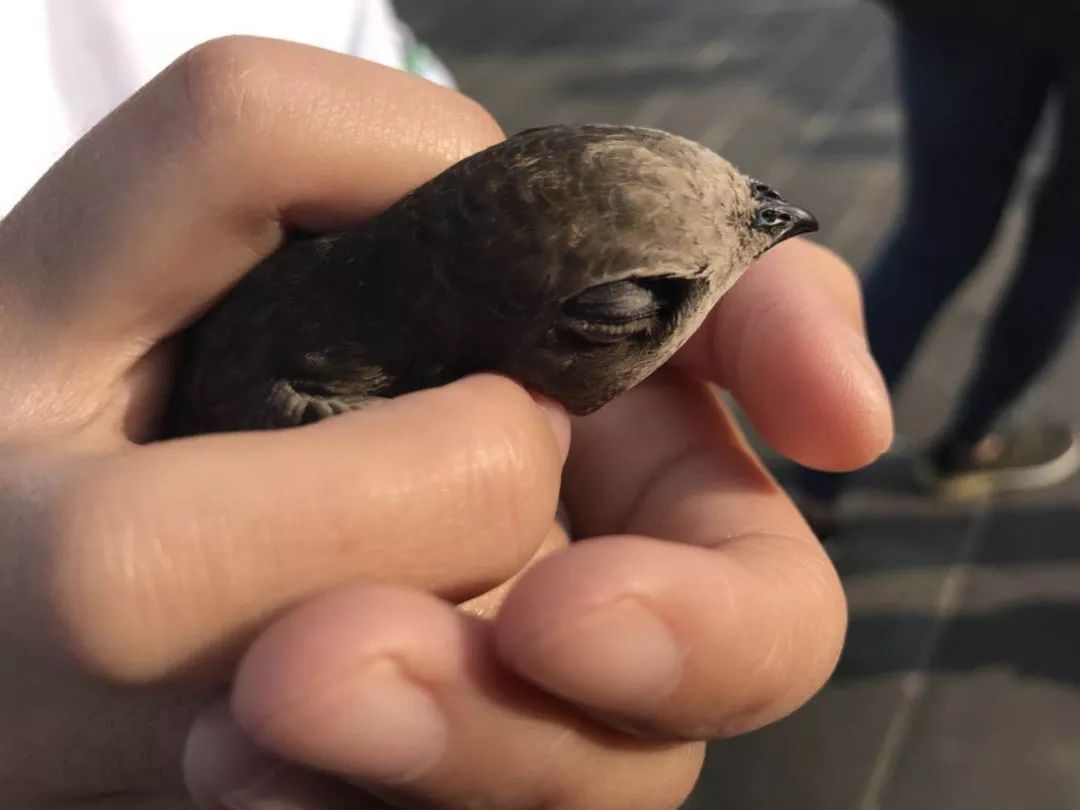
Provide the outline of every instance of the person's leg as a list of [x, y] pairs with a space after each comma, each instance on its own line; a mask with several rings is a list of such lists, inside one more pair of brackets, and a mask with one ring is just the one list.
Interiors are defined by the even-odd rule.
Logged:
[[1076, 470], [1077, 453], [1071, 431], [1055, 426], [1030, 426], [1019, 431], [993, 430], [1000, 417], [1021, 395], [1057, 354], [1075, 319], [1080, 298], [1080, 62], [1063, 71], [1061, 82], [1062, 109], [1055, 157], [1039, 195], [1021, 263], [1004, 296], [982, 344], [979, 361], [959, 403], [955, 416], [931, 455], [930, 465], [943, 485], [956, 478], [958, 495], [964, 483], [985, 489], [1032, 486], [1051, 483]]
[[1033, 56], [1017, 50], [1007, 54], [990, 42], [971, 43], [940, 41], [935, 37], [907, 32], [900, 36], [901, 99], [906, 112], [905, 155], [907, 192], [899, 225], [864, 281], [866, 321], [873, 353], [890, 387], [898, 383], [928, 325], [964, 279], [972, 272], [990, 244], [1020, 163], [1047, 96], [1050, 83], [1050, 70]]
[[[905, 116], [904, 144], [905, 198], [899, 223], [864, 282], [865, 313], [871, 348], [891, 389], [900, 380], [929, 324], [958, 286], [974, 270], [992, 239], [1016, 173], [1047, 96], [1051, 72], [1035, 55], [985, 39], [975, 42], [919, 32], [900, 25], [897, 46], [900, 100]], [[802, 492], [823, 509], [839, 494], [848, 476], [804, 471], [799, 482]]]

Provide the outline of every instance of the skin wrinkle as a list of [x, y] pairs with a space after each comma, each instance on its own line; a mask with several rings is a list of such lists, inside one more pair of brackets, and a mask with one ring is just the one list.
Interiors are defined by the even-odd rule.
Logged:
[[[463, 480], [473, 482], [464, 490], [469, 493], [456, 507], [460, 514], [471, 514], [478, 511], [484, 514], [491, 513], [490, 504], [495, 500], [501, 500], [501, 494], [506, 481], [515, 483], [506, 488], [515, 503], [526, 503], [526, 490], [532, 490], [532, 485], [521, 486], [521, 472], [534, 470], [533, 460], [520, 459], [517, 445], [521, 443], [514, 437], [508, 436], [499, 442], [479, 441], [466, 443], [467, 449], [456, 463], [450, 459], [447, 466], [455, 472], [447, 480]], [[429, 483], [419, 482], [404, 485], [400, 491], [401, 501], [408, 501], [413, 495], [413, 490], [428, 490], [437, 479]], [[494, 510], [500, 519], [515, 520], [518, 513], [511, 509], [512, 514], [507, 514], [507, 510], [501, 508]], [[508, 530], [512, 533], [520, 533], [521, 527], [511, 523]], [[396, 511], [392, 503], [388, 511], [388, 517]], [[494, 494], [499, 494], [499, 498], [492, 498]], [[461, 518], [455, 518], [456, 524]]]
[[[507, 447], [511, 461], [508, 466], [515, 471], [514, 479], [519, 479], [523, 472], [533, 472], [526, 486], [510, 488], [510, 502], [507, 509], [496, 511], [504, 516], [508, 525], [505, 531], [513, 543], [513, 554], [509, 562], [516, 561], [520, 563], [528, 559], [533, 551], [526, 544], [526, 532], [521, 516], [535, 497], [538, 486], [544, 479], [525, 456], [518, 449], [518, 443], [511, 441]], [[552, 504], [552, 517], [557, 507], [557, 492], [556, 503]], [[505, 570], [513, 570], [512, 565], [508, 565]]]
[[[289, 523], [296, 525], [295, 531], [261, 522], [222, 523], [230, 513], [231, 496], [223, 492], [220, 497], [230, 501], [183, 513], [191, 524], [181, 532], [190, 539], [179, 550], [181, 557], [170, 556], [168, 547], [156, 545], [167, 532], [154, 525], [159, 517], [153, 510], [168, 499], [166, 491], [157, 491], [150, 489], [131, 512], [99, 505], [103, 517], [102, 551], [140, 565], [141, 575], [117, 574], [117, 566], [106, 566], [110, 610], [123, 627], [161, 613], [161, 605], [174, 605], [168, 612], [173, 622], [190, 614], [192, 630], [200, 628], [203, 615], [213, 613], [212, 603], [193, 606], [175, 596], [193, 583], [200, 592], [228, 594], [226, 619], [218, 639], [223, 642], [235, 631], [235, 621], [227, 617], [246, 615], [242, 605], [258, 603], [261, 591], [277, 582], [292, 581], [292, 590], [279, 594], [280, 599], [301, 594], [312, 584], [338, 581], [350, 571], [374, 572], [386, 567], [374, 555], [360, 561], [355, 557], [356, 522], [352, 513], [330, 513], [340, 519], [327, 525], [324, 505], [327, 491], [301, 490], [310, 496], [297, 501]], [[479, 513], [494, 518], [483, 530], [497, 536], [520, 535], [514, 542], [498, 544], [504, 563], [489, 559], [478, 573], [494, 585], [525, 561], [513, 555], [525, 553], [528, 527], [521, 516], [536, 511], [536, 486], [549, 478], [538, 469], [543, 466], [522, 455], [521, 446], [534, 447], [538, 427], [534, 403], [523, 392], [518, 396], [520, 417], [528, 417], [527, 423], [509, 424], [505, 440], [468, 442], [456, 479], [473, 482], [465, 489], [472, 494], [461, 499], [460, 482], [449, 488], [442, 484], [451, 510], [444, 533], [457, 533]], [[366, 496], [378, 505], [381, 515], [365, 515], [365, 526], [389, 521], [402, 510], [407, 511], [416, 491], [428, 491], [440, 481], [404, 481], [392, 492], [383, 481]], [[140, 663], [122, 677], [148, 677], [150, 669], [170, 666], [176, 651], [183, 648], [185, 635], [182, 629], [161, 645], [149, 645]], [[275, 489], [247, 492], [243, 515], [273, 514]], [[305, 537], [305, 527], [322, 523], [318, 544], [302, 555], [303, 565], [288, 561], [296, 556], [295, 541]], [[126, 492], [130, 473], [116, 480], [99, 477], [97, 493]], [[141, 593], [134, 585], [163, 581], [175, 583], [168, 593]], [[332, 501], [344, 500], [353, 485], [346, 476], [330, 473], [328, 479], [345, 490], [339, 495], [329, 495]], [[435, 578], [446, 559], [436, 558], [412, 574]], [[222, 552], [223, 548], [249, 549], [254, 558], [246, 561]], [[124, 515], [124, 534], [117, 533], [118, 523], [108, 524], [110, 514]], [[202, 571], [200, 560], [219, 560], [215, 572]], [[395, 566], [402, 552], [399, 547], [387, 555]], [[460, 583], [456, 592], [443, 590], [448, 598], [460, 594]], [[507, 497], [513, 499], [509, 508], [502, 504]], [[249, 577], [248, 571], [260, 573], [258, 578]], [[265, 508], [251, 500], [265, 500]], [[202, 579], [192, 583], [200, 570]]]
[[[843, 592], [838, 586], [838, 577], [822, 555], [790, 554], [765, 554], [762, 546], [769, 541], [779, 541], [783, 544], [791, 543], [802, 549], [807, 548], [807, 538], [773, 532], [759, 533], [729, 539], [724, 545], [733, 545], [727, 556], [728, 561], [767, 583], [764, 587], [776, 590], [791, 590], [777, 586], [778, 580], [791, 581], [796, 585], [795, 590], [806, 604], [843, 600]], [[780, 637], [773, 639], [768, 654], [758, 666], [756, 679], [748, 675], [747, 682], [768, 680], [761, 677], [767, 663], [777, 659], [781, 651], [794, 649], [794, 641], [802, 635], [806, 628], [801, 619], [796, 624], [788, 627]], [[832, 644], [799, 644], [799, 650], [809, 652], [815, 661], [830, 662], [830, 667], [806, 667], [811, 671], [823, 671], [826, 679], [834, 667], [842, 645], [844, 633], [840, 632]], [[772, 718], [778, 704], [790, 710], [802, 702], [803, 696], [797, 693], [792, 696], [798, 699], [777, 700], [776, 695], [762, 700], [757, 713], [764, 711]], [[784, 560], [784, 566], [771, 565], [768, 569], [762, 569], [759, 564], [765, 559], [775, 561]], [[739, 543], [753, 544], [753, 554], [739, 553]], [[752, 709], [740, 715], [743, 722], [756, 716]], [[796, 615], [802, 617], [817, 612], [809, 609], [798, 611]], [[826, 628], [813, 626], [809, 629], [817, 636]], [[811, 684], [815, 692], [819, 685]], [[745, 725], [740, 731], [750, 730]]]
[[732, 365], [734, 389], [740, 392], [752, 390], [748, 382], [755, 373], [751, 363], [755, 353], [761, 347], [759, 341], [754, 339], [759, 331], [765, 329], [765, 325], [774, 326], [778, 323], [785, 323], [787, 319], [776, 319], [772, 313], [783, 312], [785, 301], [775, 298], [758, 303], [757, 306], [743, 311], [736, 331], [738, 348], [734, 355]]
[[[183, 84], [187, 110], [178, 117], [188, 125], [186, 132], [194, 137], [201, 147], [212, 152], [221, 149], [224, 143], [234, 147], [244, 140], [245, 126], [250, 119], [249, 96], [250, 77], [259, 75], [254, 65], [243, 68], [238, 65], [247, 44], [243, 38], [225, 37], [199, 46], [189, 51], [177, 61], [179, 78]], [[261, 99], [265, 100], [274, 96], [263, 93]]]
[[[762, 691], [761, 684], [776, 684], [777, 674], [783, 672], [787, 668], [777, 667], [778, 663], [782, 665], [786, 663], [786, 658], [790, 657], [792, 646], [790, 634], [775, 628], [769, 637], [769, 642], [753, 665], [745, 669], [741, 690], [744, 694]], [[760, 707], [769, 708], [776, 704], [775, 696], [766, 693], [777, 687], [765, 690], [766, 696], [759, 697], [756, 702]]]
[[[217, 55], [228, 42], [236, 49], [243, 40], [226, 39], [211, 42], [190, 51], [180, 59], [178, 72], [183, 82], [187, 113], [177, 116], [181, 123], [179, 130], [194, 138], [198, 145], [198, 151], [208, 156], [228, 152], [220, 160], [235, 165], [229, 158], [241, 160], [239, 165], [257, 167], [259, 162], [250, 155], [250, 147], [260, 144], [260, 138], [247, 138], [245, 108], [250, 107], [248, 86], [258, 71], [254, 66], [239, 70], [232, 82], [220, 76], [236, 69], [235, 57], [225, 58]], [[253, 261], [259, 259], [283, 238], [279, 204], [276, 212], [230, 210], [230, 219], [239, 226], [235, 232], [250, 235], [243, 243]], [[268, 104], [275, 96], [272, 88], [263, 92], [262, 101]], [[260, 170], [241, 172], [246, 177], [262, 175]]]
[[751, 525], [727, 534], [715, 535], [713, 540], [697, 540], [693, 545], [716, 551], [721, 550], [724, 546], [746, 540], [753, 540], [772, 539], [788, 541], [804, 545], [808, 542], [809, 538], [786, 533], [773, 531], [766, 528], [767, 524]]
[[[477, 481], [468, 491], [478, 490], [475, 505], [461, 504], [461, 508], [471, 511], [475, 508], [486, 514], [494, 513], [504, 525], [493, 525], [492, 530], [514, 539], [513, 544], [506, 544], [511, 553], [503, 570], [510, 572], [531, 556], [536, 543], [526, 543], [529, 533], [522, 516], [531, 513], [538, 489], [549, 476], [542, 461], [524, 453], [522, 448], [535, 448], [536, 424], [531, 418], [527, 423], [515, 424], [500, 442], [479, 441], [468, 444], [471, 450], [460, 463], [459, 469], [466, 473], [463, 478]], [[521, 414], [533, 417], [534, 404], [530, 398], [527, 403], [523, 402]], [[490, 506], [505, 499], [509, 500], [504, 507], [500, 504], [493, 511]], [[489, 430], [492, 424], [484, 419]], [[483, 471], [478, 480], [476, 471]], [[504, 482], [514, 482], [510, 487]]]
[[[537, 807], [573, 807], [594, 808], [608, 804], [581, 803], [581, 792], [589, 793], [585, 786], [576, 784], [572, 780], [576, 776], [590, 784], [595, 780], [596, 776], [581, 759], [573, 754], [574, 747], [580, 749], [583, 742], [595, 736], [606, 738], [613, 736], [611, 729], [589, 729], [587, 719], [578, 719], [578, 711], [572, 710], [575, 718], [554, 726], [555, 734], [550, 734], [552, 726], [545, 718], [544, 723], [545, 741], [538, 747], [536, 739], [526, 744], [529, 760], [520, 765], [508, 805], [504, 788], [497, 794], [505, 801], [490, 806], [526, 807], [522, 796], [542, 796], [534, 799]], [[498, 675], [492, 680], [486, 675], [480, 677], [478, 685], [481, 692], [501, 706], [504, 699], [512, 705], [517, 700], [513, 693], [503, 693], [504, 679]], [[526, 704], [531, 707], [538, 696], [541, 700], [541, 715], [545, 717], [547, 710], [542, 707], [550, 699], [541, 696], [532, 685], [526, 685]], [[651, 748], [654, 744], [647, 740], [613, 740], [611, 744], [633, 748]], [[477, 806], [489, 806], [483, 801], [494, 801], [492, 794], [484, 793], [485, 799], [476, 798]], [[571, 752], [559, 759], [558, 752], [570, 747]], [[624, 808], [628, 805], [612, 802], [611, 807]], [[556, 774], [552, 772], [552, 766], [561, 766]], [[518, 738], [507, 744], [517, 747]], [[526, 712], [531, 713], [535, 708], [526, 708]], [[570, 803], [576, 795], [578, 803]]]
[[[375, 491], [368, 489], [364, 501], [378, 504], [378, 513], [366, 515], [360, 524], [352, 513], [340, 513], [332, 524], [326, 524], [325, 504], [314, 491], [304, 502], [306, 510], [297, 514], [295, 531], [287, 534], [299, 539], [306, 547], [304, 527], [315, 521], [323, 524], [317, 542], [302, 556], [310, 576], [297, 578], [296, 573], [296, 552], [289, 546], [296, 541], [288, 539], [277, 531], [267, 531], [267, 537], [281, 537], [282, 541], [268, 546], [280, 560], [279, 574], [292, 574], [284, 577], [270, 570], [267, 578], [270, 583], [285, 579], [303, 582], [322, 583], [330, 579], [339, 581], [346, 572], [359, 570], [377, 571], [385, 567], [378, 558], [378, 549], [369, 550], [362, 563], [356, 557], [358, 531], [370, 530], [407, 510], [417, 491], [431, 491], [431, 486], [420, 481], [405, 481], [393, 488], [382, 482], [377, 482]], [[388, 549], [386, 556], [394, 560], [399, 552], [391, 553]], [[238, 537], [245, 537], [250, 531], [232, 533]], [[443, 531], [453, 533], [453, 525], [447, 525]], [[245, 567], [259, 570], [259, 565]], [[433, 534], [439, 527], [432, 526]], [[335, 483], [344, 484], [339, 478]], [[253, 545], [247, 540], [244, 545]], [[332, 496], [337, 500], [343, 496]]]
[[101, 615], [94, 607], [94, 594], [102, 590], [111, 594], [112, 588], [101, 589], [97, 583], [103, 572], [109, 575], [125, 567], [113, 565], [114, 555], [105, 553], [99, 538], [111, 535], [106, 516], [110, 509], [107, 499], [100, 496], [94, 497], [86, 483], [88, 476], [84, 474], [60, 486], [59, 491], [50, 493], [47, 525], [43, 527], [40, 541], [48, 550], [52, 579], [47, 585], [50, 611], [56, 618], [67, 636], [66, 640], [77, 658], [86, 660], [85, 665], [95, 666], [93, 649], [96, 645], [88, 640], [83, 624], [88, 617]]
[[640, 530], [639, 521], [653, 497], [667, 480], [675, 478], [678, 471], [700, 458], [712, 459], [719, 449], [745, 452], [748, 448], [734, 433], [722, 401], [710, 390], [697, 390], [697, 384], [680, 374], [674, 375], [661, 372], [667, 383], [678, 383], [678, 388], [681, 392], [692, 393], [703, 408], [718, 409], [725, 422], [719, 424], [713, 423], [714, 429], [706, 436], [698, 436], [696, 441], [683, 431], [677, 433], [683, 439], [663, 455], [650, 461], [650, 473], [643, 481], [636, 483], [632, 497], [624, 497], [623, 515], [605, 515], [603, 533], [622, 531], [649, 534]]
[[[178, 567], [163, 540], [165, 534], [156, 525], [161, 516], [151, 508], [157, 497], [130, 498], [131, 490], [108, 485], [109, 477], [100, 475], [73, 496], [60, 496], [70, 517], [60, 522], [59, 539], [56, 564], [57, 613], [80, 664], [101, 676], [120, 683], [140, 683], [156, 677], [162, 650], [157, 649], [158, 638], [137, 646], [139, 654], [132, 657], [130, 641], [143, 636], [138, 629], [146, 624], [176, 625], [176, 636], [183, 636], [184, 601], [177, 604], [173, 593], [160, 591], [155, 586], [162, 581], [171, 581], [182, 592], [184, 581], [175, 582], [176, 576], [191, 569], [188, 561]], [[222, 514], [212, 510], [187, 515], [191, 522], [186, 534], [193, 540], [184, 550], [212, 547], [219, 537], [199, 541], [208, 534], [206, 521]], [[176, 532], [176, 515], [168, 515], [170, 532]], [[178, 626], [164, 618], [170, 616], [181, 621]]]
[[[188, 113], [169, 108], [161, 114], [164, 121], [156, 129], [162, 132], [161, 137], [154, 139], [154, 157], [163, 168], [158, 172], [160, 183], [183, 168], [186, 175], [191, 175], [189, 152], [193, 141], [199, 145], [193, 148], [201, 156], [196, 162], [198, 173], [206, 175], [208, 183], [213, 183], [211, 178], [220, 173], [221, 164], [229, 163], [232, 174], [237, 174], [237, 166], [250, 165], [242, 161], [249, 157], [238, 147], [244, 135], [243, 123], [235, 121], [231, 124], [220, 120], [230, 118], [227, 114], [211, 111]], [[262, 256], [281, 238], [280, 227], [267, 212], [229, 206], [217, 218], [230, 224], [228, 232], [232, 241], [230, 253]], [[145, 205], [130, 212], [126, 230], [137, 230], [138, 218], [145, 216]], [[139, 317], [146, 322], [156, 323], [161, 320], [158, 309], [143, 308]], [[175, 306], [171, 301], [161, 301], [157, 307], [162, 311], [174, 312]], [[211, 104], [189, 98], [186, 106], [190, 108], [207, 107]], [[193, 177], [186, 176], [178, 182], [189, 188], [198, 184]], [[160, 334], [137, 336], [142, 340], [157, 340]], [[202, 219], [188, 223], [194, 227], [203, 228]], [[176, 230], [176, 238], [181, 240], [182, 225]], [[126, 191], [124, 196], [135, 198], [135, 191]], [[154, 262], [147, 262], [148, 267], [158, 267]], [[147, 151], [143, 145], [138, 145], [139, 151]], [[126, 111], [122, 108], [116, 114], [120, 116]], [[192, 82], [192, 78], [188, 83], [189, 94]], [[233, 184], [239, 188], [244, 184]], [[218, 122], [210, 123], [216, 117]]]
[[[737, 682], [733, 682], [729, 693], [739, 696], [738, 704], [744, 709], [735, 716], [744, 724], [740, 731], [749, 731], [752, 727], [746, 724], [746, 719], [760, 718], [761, 713], [773, 713], [777, 705], [785, 706], [792, 701], [779, 699], [780, 695], [790, 691], [790, 685], [775, 676], [787, 670], [775, 666], [785, 661], [785, 651], [789, 659], [792, 646], [792, 634], [775, 627], [765, 647], [749, 666], [743, 665]], [[716, 727], [714, 722], [698, 726], [688, 723], [684, 731], [689, 740], [712, 736], [711, 731]], [[722, 736], [734, 736], [733, 717], [726, 711], [727, 717], [720, 727]], [[729, 591], [728, 605], [732, 610], [737, 609]], [[760, 635], [755, 638], [755, 649], [761, 645]], [[758, 696], [749, 701], [751, 695]], [[753, 723], [754, 728], [761, 723]]]
[[[405, 115], [393, 93], [381, 87], [368, 88], [362, 96], [345, 94], [335, 89], [310, 96], [307, 79], [293, 81], [302, 92], [287, 93], [288, 85], [281, 87], [281, 78], [261, 64], [245, 68], [239, 68], [251, 46], [242, 39], [227, 39], [204, 47], [207, 53], [190, 54], [186, 61], [189, 103], [195, 111], [193, 118], [202, 124], [194, 129], [209, 146], [220, 148], [220, 129], [227, 133], [225, 140], [231, 143], [245, 143], [250, 139], [242, 134], [288, 123], [314, 127], [317, 115], [320, 131], [331, 124], [334, 129], [353, 130], [365, 136], [356, 142], [415, 142], [417, 152], [435, 155], [450, 161], [472, 152], [486, 137], [474, 139], [463, 132], [473, 129], [498, 131], [488, 113], [480, 117], [481, 127], [448, 128], [444, 109], [430, 99], [420, 109], [431, 109], [432, 127], [416, 126], [416, 105], [411, 106]], [[296, 95], [303, 99], [295, 105], [309, 112], [302, 114], [276, 103], [277, 98], [293, 99]], [[457, 132], [452, 140], [431, 136], [447, 130]], [[236, 52], [232, 60], [219, 55], [223, 47]], [[403, 169], [411, 170], [415, 163], [411, 163]]]
[[[60, 531], [62, 551], [58, 555], [59, 594], [70, 595], [58, 607], [70, 638], [83, 640], [77, 654], [83, 663], [104, 676], [124, 682], [140, 682], [156, 678], [163, 668], [175, 666], [175, 644], [203, 627], [200, 615], [213, 613], [211, 602], [194, 605], [178, 597], [195, 581], [203, 594], [226, 593], [233, 601], [244, 591], [253, 591], [249, 601], [257, 601], [257, 588], [242, 587], [248, 570], [266, 570], [260, 563], [235, 565], [237, 557], [222, 556], [221, 548], [257, 548], [260, 557], [273, 552], [276, 544], [258, 540], [278, 536], [245, 524], [242, 531], [230, 525], [228, 508], [212, 506], [162, 515], [157, 508], [163, 495], [150, 492], [134, 500], [123, 476], [117, 481], [100, 474], [68, 506], [74, 528]], [[140, 656], [123, 655], [130, 638], [141, 636], [137, 629], [148, 623], [175, 627], [172, 637], [140, 645]], [[164, 538], [179, 533], [188, 540], [181, 548], [182, 560]], [[160, 581], [172, 583], [166, 592], [155, 588]], [[187, 518], [187, 528], [175, 525], [179, 517]], [[220, 639], [226, 638], [231, 629], [223, 627]], [[272, 493], [263, 495], [269, 504]], [[151, 479], [143, 487], [156, 485]], [[164, 518], [168, 525], [156, 525]], [[230, 539], [244, 537], [244, 543]], [[210, 567], [211, 558], [219, 563]], [[195, 650], [186, 657], [198, 656]]]
[[[309, 681], [304, 694], [296, 694], [283, 698], [279, 694], [274, 702], [274, 711], [254, 713], [244, 710], [242, 726], [256, 741], [268, 746], [272, 751], [275, 747], [274, 740], [288, 738], [303, 716], [299, 708], [309, 704], [311, 694], [320, 694], [327, 703], [333, 703], [335, 696], [347, 692], [355, 681], [361, 681], [366, 672], [389, 669], [398, 677], [425, 693], [438, 707], [444, 718], [448, 716], [438, 683], [434, 678], [421, 675], [409, 661], [409, 650], [403, 647], [399, 649], [384, 649], [368, 654], [346, 669], [339, 669]], [[404, 787], [438, 764], [436, 760], [396, 779], [388, 787]]]
[[637, 533], [634, 528], [643, 522], [647, 525], [650, 521], [643, 521], [640, 517], [651, 509], [653, 498], [664, 483], [675, 476], [679, 472], [701, 458], [713, 458], [716, 448], [693, 445], [689, 442], [656, 465], [650, 475], [638, 490], [634, 499], [627, 499], [627, 516], [616, 524], [622, 531]]
[[[520, 537], [524, 534], [520, 519], [523, 509], [527, 510], [532, 502], [534, 493], [532, 483], [523, 476], [533, 471], [532, 459], [525, 458], [519, 450], [520, 441], [517, 436], [507, 436], [494, 451], [488, 444], [478, 448], [473, 457], [463, 464], [463, 469], [476, 470], [498, 469], [502, 474], [493, 476], [473, 474], [467, 477], [475, 483], [467, 489], [478, 504], [504, 504], [505, 508], [496, 507], [496, 512], [505, 522], [507, 534]], [[511, 480], [517, 482], [514, 486], [503, 488], [500, 483]], [[530, 479], [540, 477], [529, 475]]]
[[584, 605], [580, 605], [575, 613], [530, 634], [520, 636], [514, 641], [514, 646], [520, 648], [534, 647], [539, 639], [546, 637], [551, 638], [560, 636], [567, 626], [575, 624], [582, 618], [624, 602], [637, 604], [664, 626], [672, 638], [680, 641], [677, 645], [681, 657], [676, 662], [677, 677], [673, 679], [669, 689], [657, 695], [645, 705], [624, 708], [642, 711], [659, 708], [667, 698], [674, 694], [680, 685], [683, 673], [683, 665], [689, 653], [678, 632], [675, 624], [668, 619], [655, 595], [640, 589], [642, 583], [626, 582], [627, 589], [613, 597], [609, 597]]
[[[693, 444], [687, 441], [684, 446], [654, 467], [655, 473], [637, 493], [635, 498], [628, 500], [629, 513], [625, 521], [619, 524], [627, 531], [653, 534], [647, 530], [651, 522], [642, 517], [653, 510], [653, 501], [665, 495], [668, 482], [679, 481], [681, 473], [694, 470], [700, 463], [705, 462], [707, 467], [705, 478], [694, 476], [695, 480], [703, 480], [700, 490], [687, 491], [683, 486], [677, 489], [685, 494], [673, 503], [666, 501], [660, 512], [668, 515], [677, 508], [681, 500], [699, 494], [710, 495], [716, 488], [720, 478], [714, 469], [717, 454], [722, 451], [733, 451], [749, 454], [749, 447], [732, 431], [730, 421], [725, 420], [725, 428], [722, 433], [722, 440], [726, 446], [720, 449], [713, 443], [706, 445]], [[777, 489], [771, 477], [755, 461], [738, 471], [727, 471], [727, 478], [737, 478], [740, 484], [756, 484], [754, 490], [765, 495]], [[680, 540], [700, 545], [700, 538], [680, 536]], [[726, 415], [726, 410], [719, 401], [714, 399], [722, 413]]]

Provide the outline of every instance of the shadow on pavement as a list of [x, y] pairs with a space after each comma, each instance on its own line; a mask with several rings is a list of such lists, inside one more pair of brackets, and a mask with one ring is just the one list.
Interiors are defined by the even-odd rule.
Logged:
[[[988, 667], [1006, 668], [1019, 677], [1053, 680], [1080, 688], [1080, 644], [1076, 643], [1080, 619], [1080, 601], [1049, 600], [1006, 607], [987, 612], [951, 618], [943, 627], [937, 648], [926, 668], [933, 672], [966, 672]], [[886, 673], [924, 668], [924, 641], [939, 620], [933, 616], [902, 612], [884, 613], [853, 615], [849, 631], [846, 652], [834, 677], [835, 681], [877, 676]]]

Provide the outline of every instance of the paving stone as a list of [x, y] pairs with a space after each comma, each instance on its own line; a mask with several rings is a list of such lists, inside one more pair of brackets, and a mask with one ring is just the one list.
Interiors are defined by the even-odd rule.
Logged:
[[[876, 805], [884, 810], [921, 810], [928, 807], [1009, 810], [1024, 808], [1064, 810], [1080, 807], [1080, 733], [1080, 705], [1075, 682], [1063, 684], [1018, 677], [1007, 669], [989, 665], [972, 671], [968, 661], [963, 670], [953, 675], [933, 678], [912, 722], [908, 740]], [[1029, 617], [1019, 617], [1011, 632], [1030, 633]], [[1013, 638], [994, 635], [992, 645], [1013, 644]], [[957, 630], [950, 643], [961, 644], [965, 630]], [[1080, 616], [1075, 610], [1071, 616], [1073, 634]], [[979, 633], [1002, 629], [991, 624]]]
[[887, 734], [896, 705], [902, 700], [903, 676], [894, 675], [837, 685], [821, 693], [795, 715], [772, 726], [737, 739], [710, 746], [706, 767], [696, 790], [682, 810], [802, 810], [807, 807], [846, 810], [858, 807], [879, 756], [880, 742]]
[[1067, 504], [1048, 509], [1017, 505], [993, 513], [963, 578], [963, 590], [953, 616], [943, 623], [938, 647], [928, 667], [924, 695], [913, 710], [910, 725], [881, 792], [880, 806], [885, 810], [925, 807], [929, 796], [936, 806], [1010, 810], [1017, 807], [1080, 808], [1080, 646], [1076, 642], [1080, 619], [1080, 511], [1073, 496]]

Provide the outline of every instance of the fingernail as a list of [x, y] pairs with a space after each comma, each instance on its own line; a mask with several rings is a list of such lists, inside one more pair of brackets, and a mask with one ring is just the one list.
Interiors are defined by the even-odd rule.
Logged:
[[636, 598], [626, 597], [605, 605], [525, 641], [509, 652], [518, 671], [548, 690], [572, 701], [584, 702], [596, 709], [621, 712], [655, 706], [672, 692], [681, 678], [684, 654], [667, 625]]
[[373, 664], [346, 686], [334, 692], [320, 718], [319, 733], [323, 750], [337, 750], [348, 759], [350, 772], [355, 778], [389, 785], [407, 783], [430, 769], [443, 755], [447, 737], [447, 723], [433, 696], [405, 675], [393, 661], [381, 660]]
[[565, 409], [556, 401], [543, 395], [530, 391], [532, 397], [537, 405], [549, 420], [556, 443], [563, 461], [567, 459], [571, 437], [571, 425], [569, 417]]

